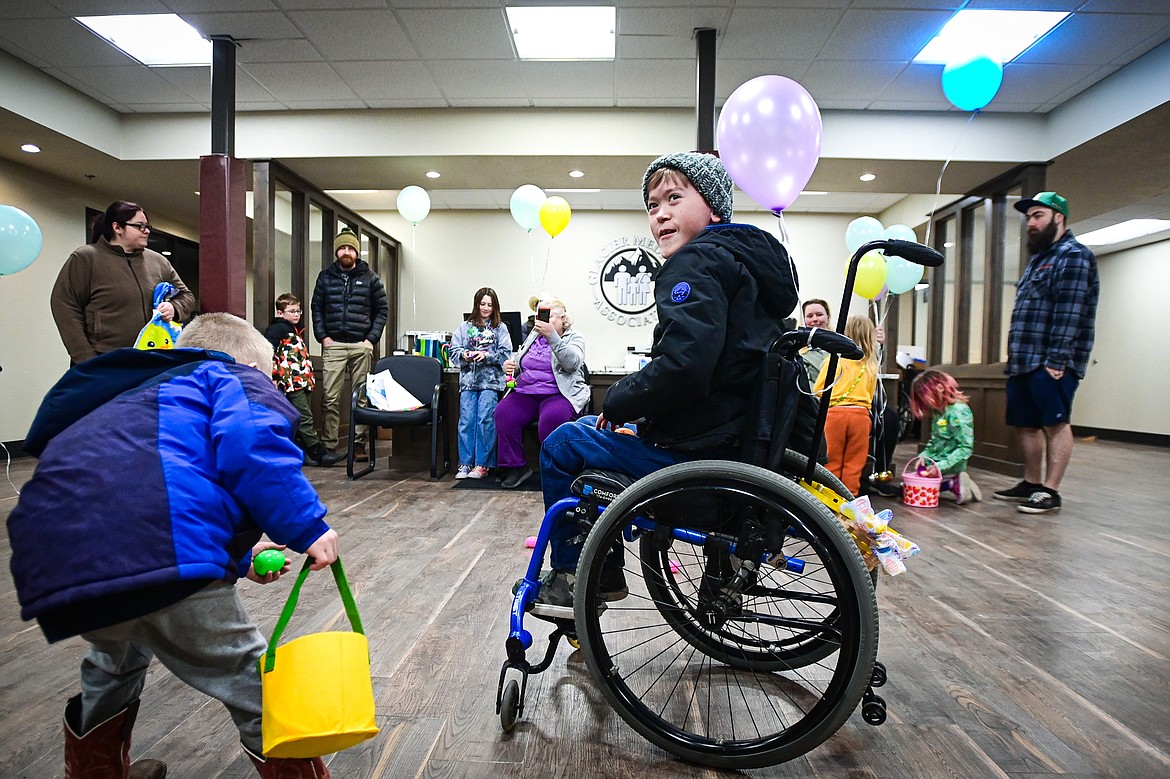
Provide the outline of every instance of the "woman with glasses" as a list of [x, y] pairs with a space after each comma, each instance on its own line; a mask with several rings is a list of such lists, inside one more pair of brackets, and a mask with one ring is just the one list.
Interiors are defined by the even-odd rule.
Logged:
[[195, 310], [195, 298], [164, 256], [147, 248], [151, 227], [145, 213], [138, 204], [116, 200], [92, 225], [89, 243], [72, 253], [60, 271], [50, 299], [52, 314], [73, 365], [118, 348], [133, 346], [140, 330], [153, 316], [153, 292], [159, 282], [170, 282], [177, 292], [158, 306], [159, 313], [167, 321], [187, 322]]

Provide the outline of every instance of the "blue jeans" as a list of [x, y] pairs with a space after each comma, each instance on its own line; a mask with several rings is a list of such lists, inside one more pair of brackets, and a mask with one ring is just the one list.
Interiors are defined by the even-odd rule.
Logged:
[[463, 390], [460, 394], [460, 414], [458, 426], [459, 465], [496, 467], [497, 437], [495, 419], [495, 410], [499, 397], [495, 390]]
[[[559, 426], [543, 443], [540, 458], [542, 487], [546, 511], [558, 500], [569, 496], [572, 482], [585, 469], [594, 468], [619, 472], [637, 479], [668, 466], [691, 458], [671, 450], [659, 448], [635, 436], [595, 429], [597, 416], [587, 416]], [[550, 564], [555, 569], [576, 571], [582, 545], [569, 542], [582, 532], [569, 514], [562, 514], [554, 518], [550, 534]]]

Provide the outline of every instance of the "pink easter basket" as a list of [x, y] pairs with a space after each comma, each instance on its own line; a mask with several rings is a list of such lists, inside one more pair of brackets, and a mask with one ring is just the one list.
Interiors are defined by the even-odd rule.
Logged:
[[902, 481], [903, 503], [908, 506], [924, 508], [933, 508], [939, 506], [939, 498], [942, 479], [941, 475], [932, 477], [920, 475], [917, 471], [918, 465], [927, 464], [935, 465], [934, 461], [929, 458], [920, 457], [908, 462], [903, 472]]

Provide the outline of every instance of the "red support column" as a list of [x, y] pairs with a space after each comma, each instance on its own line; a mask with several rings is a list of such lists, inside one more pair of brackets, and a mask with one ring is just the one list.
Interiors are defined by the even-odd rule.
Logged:
[[246, 319], [246, 186], [244, 161], [220, 153], [200, 157], [200, 243], [199, 254], [200, 306], [201, 312], [227, 312]]

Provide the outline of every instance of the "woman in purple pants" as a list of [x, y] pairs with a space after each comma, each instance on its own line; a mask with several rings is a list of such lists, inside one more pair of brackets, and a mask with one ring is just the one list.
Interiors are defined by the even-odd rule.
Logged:
[[541, 443], [561, 424], [579, 416], [588, 405], [591, 391], [585, 379], [585, 340], [579, 333], [571, 329], [572, 319], [561, 300], [552, 299], [539, 302], [533, 329], [518, 354], [503, 364], [505, 374], [515, 376], [515, 387], [497, 405], [495, 415], [498, 443], [498, 466], [507, 469], [502, 479], [502, 486], [511, 489], [519, 486], [533, 475], [524, 458], [522, 439], [523, 428], [535, 420], [538, 424], [538, 437]]

